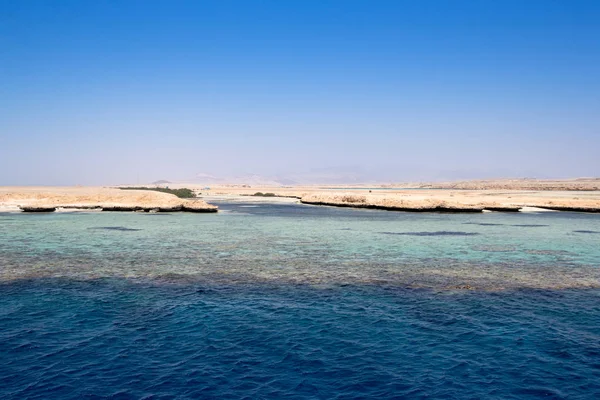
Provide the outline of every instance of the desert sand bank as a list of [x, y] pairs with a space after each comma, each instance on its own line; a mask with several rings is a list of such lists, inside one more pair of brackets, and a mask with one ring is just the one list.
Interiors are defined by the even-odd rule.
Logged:
[[405, 211], [441, 211], [450, 212], [515, 211], [550, 210], [561, 211], [600, 212], [600, 191], [561, 191], [539, 190], [496, 190], [492, 189], [478, 190], [454, 189], [411, 189], [367, 188], [362, 186], [341, 188], [311, 186], [295, 187], [275, 187], [271, 186], [253, 187], [230, 186], [222, 185], [208, 189], [194, 188], [208, 199], [219, 197], [223, 199], [235, 199], [247, 201], [271, 201], [269, 197], [252, 196], [257, 192], [270, 193], [283, 198], [300, 201], [307, 204]]
[[[293, 187], [271, 186], [225, 185], [208, 188], [200, 185], [182, 184], [177, 186], [192, 188], [202, 199], [193, 200], [181, 199], [169, 194], [151, 191], [123, 190], [99, 187], [0, 187], [0, 210], [40, 210], [85, 208], [109, 211], [180, 211], [213, 212], [218, 208], [203, 201], [221, 200], [255, 202], [301, 202], [307, 204], [422, 212], [427, 211], [460, 212], [549, 210], [562, 211], [600, 212], [600, 191], [546, 190], [484, 189], [411, 189], [390, 187], [383, 185], [377, 187], [357, 186], [351, 187], [297, 186]], [[259, 192], [273, 197], [254, 196]]]
[[20, 210], [32, 212], [46, 212], [64, 209], [96, 209], [100, 211], [129, 211], [164, 212], [168, 211], [205, 212], [217, 212], [217, 207], [200, 200], [194, 200], [182, 199], [170, 194], [148, 191], [126, 191], [113, 188], [91, 187], [0, 187], [0, 210], [9, 211]]

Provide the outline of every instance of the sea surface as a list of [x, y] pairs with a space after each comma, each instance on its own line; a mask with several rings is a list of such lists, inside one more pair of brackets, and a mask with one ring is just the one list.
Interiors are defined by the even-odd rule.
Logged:
[[600, 399], [600, 215], [556, 212], [455, 214], [393, 212], [287, 204], [221, 202], [219, 214], [70, 212], [44, 214], [0, 213], [0, 399], [193, 399], [197, 398], [248, 399], [356, 399], [360, 398], [527, 399]]

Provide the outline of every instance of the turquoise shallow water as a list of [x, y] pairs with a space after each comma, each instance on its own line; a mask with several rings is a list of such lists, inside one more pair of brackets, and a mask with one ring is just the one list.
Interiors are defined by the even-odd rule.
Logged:
[[600, 394], [600, 218], [596, 215], [561, 213], [519, 214], [416, 214], [293, 205], [223, 203], [218, 215], [110, 213], [0, 214], [0, 398], [367, 398], [597, 398]]
[[560, 213], [520, 214], [499, 213], [468, 214], [415, 214], [296, 205], [225, 203], [217, 215], [113, 213], [57, 213], [42, 215], [12, 214], [0, 215], [0, 257], [3, 267], [0, 271], [0, 280], [67, 277], [84, 279], [118, 277], [133, 279], [193, 280], [245, 284], [261, 282], [274, 283], [299, 283], [317, 285], [368, 284], [440, 289], [468, 285], [478, 289], [600, 287], [600, 216], [591, 214]]

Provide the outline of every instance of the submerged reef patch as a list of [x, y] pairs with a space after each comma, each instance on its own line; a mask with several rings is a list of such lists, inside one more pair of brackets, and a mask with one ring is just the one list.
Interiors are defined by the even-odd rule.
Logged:
[[509, 226], [518, 227], [547, 227], [550, 225], [540, 224], [513, 224]]
[[487, 223], [469, 222], [465, 222], [462, 224], [470, 225], [487, 226], [505, 226], [505, 224], [499, 223]]
[[518, 250], [516, 246], [512, 246], [506, 245], [508, 246], [494, 245], [480, 245], [471, 247], [473, 251], [489, 252], [514, 252]]
[[94, 230], [105, 230], [124, 231], [140, 231], [143, 229], [131, 228], [124, 227], [118, 226], [108, 226], [104, 227], [92, 227], [87, 229]]
[[525, 253], [535, 255], [553, 255], [558, 256], [563, 255], [561, 256], [568, 255], [572, 255], [574, 254], [570, 252], [565, 250], [561, 250], [541, 249], [531, 249], [529, 250], [524, 250]]
[[380, 234], [393, 235], [418, 236], [474, 236], [480, 234], [475, 232], [453, 231], [434, 231], [432, 232], [379, 232]]

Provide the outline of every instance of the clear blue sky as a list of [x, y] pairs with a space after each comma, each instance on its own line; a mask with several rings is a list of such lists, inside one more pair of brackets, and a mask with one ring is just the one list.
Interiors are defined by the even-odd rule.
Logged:
[[200, 172], [226, 176], [240, 174], [284, 175], [329, 168], [363, 170], [371, 177], [400, 180], [514, 176], [560, 177], [600, 176], [600, 1], [505, 0], [499, 1], [376, 1], [329, 0], [267, 1], [91, 1], [54, 1], [0, 0], [0, 184], [105, 184], [162, 179], [185, 180]]

